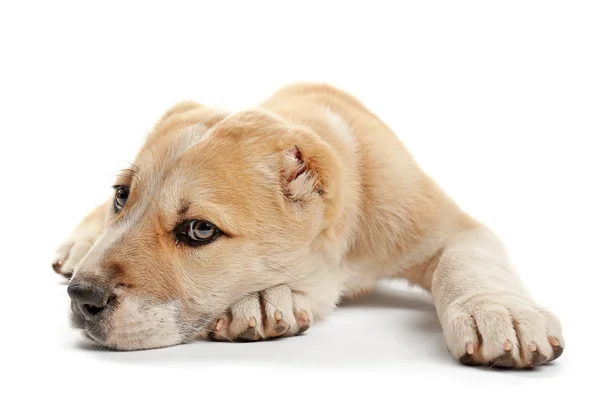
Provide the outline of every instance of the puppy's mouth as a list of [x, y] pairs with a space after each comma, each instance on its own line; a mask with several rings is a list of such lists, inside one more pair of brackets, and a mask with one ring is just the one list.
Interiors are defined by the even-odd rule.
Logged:
[[198, 332], [206, 328], [205, 324], [182, 322], [180, 318], [180, 305], [176, 302], [156, 302], [134, 297], [126, 297], [114, 301], [100, 311], [93, 308], [83, 308], [75, 302], [71, 302], [71, 323], [73, 327], [82, 330], [84, 335], [96, 345], [111, 350], [124, 351], [155, 349], [171, 346], [193, 341], [198, 338]]
[[[74, 328], [82, 330], [85, 336], [96, 344], [103, 346], [107, 346], [105, 342], [106, 340], [106, 317], [109, 316], [109, 311], [101, 318], [94, 320], [88, 320], [79, 308], [74, 302], [71, 302], [71, 324]], [[92, 314], [96, 309], [90, 309]]]

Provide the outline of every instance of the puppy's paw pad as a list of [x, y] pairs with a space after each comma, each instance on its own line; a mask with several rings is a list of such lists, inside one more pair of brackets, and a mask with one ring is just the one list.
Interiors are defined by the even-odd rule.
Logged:
[[532, 357], [531, 362], [528, 367], [532, 367], [531, 368], [547, 363], [549, 359], [544, 355], [538, 352], [539, 351], [535, 351], [532, 353]]
[[553, 351], [553, 355], [550, 361], [556, 360], [557, 359], [561, 356], [563, 352], [563, 348], [557, 338], [551, 336], [550, 338], [549, 336], [549, 342], [552, 347]]
[[241, 333], [237, 336], [237, 340], [240, 341], [256, 341], [260, 339], [261, 337], [257, 330], [256, 331], [256, 327], [248, 327], [245, 331]]
[[304, 310], [299, 310], [299, 311], [295, 313], [295, 318], [298, 325], [298, 329], [297, 333], [298, 335], [303, 333], [309, 329], [311, 325], [311, 322], [309, 314]]
[[273, 321], [269, 322], [269, 319], [267, 322], [268, 328], [266, 332], [266, 335], [273, 338], [281, 336], [287, 332], [290, 328], [290, 325], [283, 318], [283, 314], [280, 310], [276, 310], [273, 316]]
[[511, 351], [509, 350], [502, 355], [495, 359], [491, 361], [491, 367], [511, 368], [515, 368], [517, 365], [516, 361]]

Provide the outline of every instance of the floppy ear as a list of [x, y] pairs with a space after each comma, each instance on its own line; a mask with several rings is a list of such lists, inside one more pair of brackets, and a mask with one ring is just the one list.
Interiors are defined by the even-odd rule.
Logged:
[[182, 101], [173, 106], [164, 113], [155, 125], [155, 130], [160, 130], [164, 131], [168, 130], [179, 129], [197, 123], [202, 123], [207, 127], [211, 127], [228, 115], [227, 111], [206, 106], [193, 101]]
[[324, 141], [315, 133], [307, 130], [295, 130], [279, 142], [279, 150], [282, 156], [281, 181], [283, 193], [290, 201], [302, 203], [320, 197], [326, 205], [325, 216], [332, 221], [337, 216], [340, 206], [341, 185], [342, 181], [340, 160], [329, 144]]

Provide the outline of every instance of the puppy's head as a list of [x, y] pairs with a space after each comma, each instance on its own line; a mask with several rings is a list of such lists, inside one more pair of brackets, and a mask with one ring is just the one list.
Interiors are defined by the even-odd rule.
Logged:
[[105, 346], [118, 349], [141, 349], [173, 345], [191, 340], [209, 329], [213, 320], [238, 299], [272, 286], [289, 283], [312, 273], [310, 256], [328, 231], [338, 212], [340, 164], [331, 148], [314, 133], [263, 111], [248, 111], [227, 116], [194, 104], [182, 104], [167, 113], [148, 138], [131, 167], [116, 180], [114, 198], [109, 201], [105, 230], [81, 262], [69, 286], [75, 325], [82, 328], [91, 339]]

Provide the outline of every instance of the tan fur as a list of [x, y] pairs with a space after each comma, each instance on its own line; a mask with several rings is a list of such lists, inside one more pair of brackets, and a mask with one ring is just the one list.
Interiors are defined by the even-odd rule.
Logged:
[[[74, 279], [100, 281], [137, 306], [145, 301], [178, 322], [178, 333], [166, 333], [163, 325], [152, 337], [117, 340], [130, 317], [125, 310], [114, 311], [104, 344], [119, 348], [154, 347], [177, 344], [209, 330], [224, 339], [260, 339], [275, 336], [276, 313], [279, 307], [289, 327], [278, 335], [293, 335], [333, 309], [341, 296], [352, 296], [366, 292], [382, 277], [406, 278], [432, 292], [451, 354], [474, 363], [489, 364], [504, 355], [506, 340], [510, 341], [513, 358], [508, 366], [526, 367], [537, 362], [535, 351], [522, 348], [534, 342], [545, 360], [551, 360], [553, 347], [547, 337], [554, 337], [563, 344], [559, 325], [555, 318], [532, 302], [513, 273], [497, 238], [458, 207], [429, 176], [422, 171], [394, 133], [354, 97], [332, 86], [317, 84], [286, 85], [256, 108], [231, 114], [191, 102], [178, 103], [161, 118], [134, 161], [132, 170], [121, 175], [115, 184], [131, 187], [125, 209], [115, 216], [110, 199], [106, 227], [84, 258], [77, 260]], [[178, 245], [172, 232], [177, 225], [189, 219], [209, 220], [226, 233], [210, 245], [194, 248]], [[461, 325], [461, 320], [477, 320], [491, 325]], [[470, 344], [479, 351], [470, 355]]]

